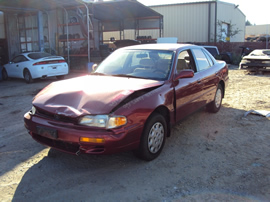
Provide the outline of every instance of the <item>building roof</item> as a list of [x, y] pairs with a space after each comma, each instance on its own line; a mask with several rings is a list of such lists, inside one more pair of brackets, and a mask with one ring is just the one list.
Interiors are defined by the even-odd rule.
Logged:
[[[136, 18], [161, 18], [162, 15], [148, 7], [136, 1], [126, 0], [117, 0], [119, 1], [96, 2], [91, 2], [92, 7], [95, 18], [102, 21], [117, 21], [125, 19]], [[81, 6], [80, 0], [9, 0], [7, 1], [1, 1], [0, 10], [5, 11], [38, 11], [38, 10], [42, 11], [46, 11], [53, 10], [59, 8], [77, 6]]]

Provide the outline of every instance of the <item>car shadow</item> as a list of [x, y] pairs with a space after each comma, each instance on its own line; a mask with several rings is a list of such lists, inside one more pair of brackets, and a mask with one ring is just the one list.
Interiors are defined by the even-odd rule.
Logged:
[[[40, 152], [45, 148], [41, 145], [36, 143], [27, 132], [25, 128], [23, 119], [24, 115], [27, 111], [31, 109], [31, 103], [35, 95], [47, 85], [53, 81], [56, 81], [56, 78], [49, 78], [43, 79], [36, 83], [27, 85], [23, 79], [11, 79], [0, 83], [0, 111], [1, 115], [0, 132], [0, 159], [1, 157], [0, 166], [0, 175], [4, 176], [15, 168], [23, 162], [26, 161]], [[72, 73], [67, 76], [67, 79], [70, 78], [76, 77], [81, 75], [81, 73]]]
[[[242, 165], [242, 156], [234, 154], [246, 151], [242, 144], [234, 140], [235, 135], [240, 136], [246, 135], [245, 133], [257, 124], [265, 125], [265, 117], [252, 116], [244, 118], [243, 117], [245, 111], [223, 106], [218, 114], [211, 114], [203, 110], [196, 113], [176, 125], [172, 130], [172, 136], [168, 138], [163, 151], [158, 158], [150, 162], [143, 161], [134, 157], [132, 152], [128, 152], [111, 155], [86, 155], [74, 156], [50, 149], [47, 155], [34, 165], [29, 168], [22, 178], [13, 197], [13, 201], [61, 200], [76, 201], [116, 201], [141, 200], [158, 201], [172, 197], [181, 197], [191, 193], [193, 191], [218, 189], [219, 190], [234, 190], [234, 192], [245, 193], [245, 185], [242, 186], [237, 175], [235, 177], [235, 187], [233, 180], [219, 186], [219, 184], [227, 180], [226, 175], [234, 175], [233, 169], [246, 169], [246, 165]], [[248, 152], [252, 150], [254, 146], [250, 143]], [[243, 127], [243, 131], [237, 131], [239, 127]], [[229, 171], [225, 165], [230, 164]], [[230, 133], [228, 133], [228, 127], [230, 127]], [[239, 132], [235, 134], [234, 130]], [[220, 177], [222, 180], [218, 181]]]

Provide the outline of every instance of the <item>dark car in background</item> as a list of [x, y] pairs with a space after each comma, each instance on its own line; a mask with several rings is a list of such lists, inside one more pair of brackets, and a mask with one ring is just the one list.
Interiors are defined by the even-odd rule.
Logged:
[[214, 58], [222, 60], [226, 62], [227, 64], [231, 64], [233, 59], [232, 58], [232, 54], [229, 52], [224, 52], [220, 53], [217, 47], [218, 46], [203, 46]]
[[103, 61], [94, 72], [86, 76], [51, 83], [34, 97], [32, 109], [24, 115], [25, 127], [34, 139], [44, 145], [73, 154], [105, 154], [133, 150], [137, 156], [145, 160], [153, 160], [160, 154], [167, 138], [170, 134], [171, 128], [176, 123], [202, 107], [206, 106], [209, 112], [219, 112], [228, 82], [228, 68], [225, 62], [216, 60], [207, 50], [202, 47], [193, 45], [167, 44], [150, 44], [144, 45], [131, 46], [116, 50]]

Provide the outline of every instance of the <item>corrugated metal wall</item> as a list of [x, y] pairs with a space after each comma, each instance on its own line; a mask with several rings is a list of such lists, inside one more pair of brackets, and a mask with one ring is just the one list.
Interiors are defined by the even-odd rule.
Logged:
[[0, 11], [0, 39], [4, 39], [5, 37], [5, 33], [4, 18], [4, 13]]
[[241, 31], [236, 35], [232, 37], [231, 37], [230, 41], [233, 42], [244, 42], [245, 34], [245, 23], [246, 19], [244, 14], [234, 5], [229, 3], [223, 2], [218, 1], [217, 12], [217, 20], [223, 22], [227, 23], [231, 25], [232, 30], [236, 30], [236, 28], [240, 29]]
[[209, 8], [208, 4], [183, 4], [153, 7], [154, 10], [160, 13], [164, 16], [164, 37], [177, 37], [179, 42], [195, 42], [193, 41], [202, 42], [208, 40], [208, 24]]
[[13, 58], [15, 56], [20, 53], [20, 42], [18, 34], [19, 32], [17, 22], [17, 15], [14, 13], [5, 13], [7, 20], [7, 22], [8, 26], [6, 26], [7, 30], [8, 40], [9, 54], [9, 59]]
[[[215, 1], [208, 2], [193, 3], [179, 4], [167, 5], [155, 6], [150, 7], [164, 16], [164, 37], [177, 37], [179, 42], [213, 42], [215, 38]], [[231, 39], [232, 42], [243, 42], [245, 33], [245, 15], [237, 8], [233, 4], [216, 1], [218, 2], [217, 9], [217, 21], [219, 20], [223, 22], [230, 23], [242, 30], [239, 34]], [[140, 36], [152, 36], [152, 38], [158, 38], [160, 33], [156, 30], [141, 30], [139, 33]], [[104, 40], [114, 37], [119, 40], [119, 35], [118, 31], [113, 33], [104, 33]], [[125, 39], [135, 39], [134, 33], [133, 29], [132, 31], [126, 30], [125, 33]]]

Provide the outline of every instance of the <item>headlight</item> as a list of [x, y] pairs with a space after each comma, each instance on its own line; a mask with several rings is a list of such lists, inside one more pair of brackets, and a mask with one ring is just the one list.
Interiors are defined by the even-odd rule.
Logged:
[[264, 61], [261, 63], [268, 64], [270, 63], [270, 61]]
[[30, 114], [33, 115], [35, 115], [36, 111], [36, 109], [33, 105], [31, 111], [30, 109]]
[[122, 116], [117, 116], [99, 115], [86, 115], [80, 119], [79, 124], [88, 126], [93, 127], [97, 127], [110, 129], [125, 125], [127, 122], [127, 121], [126, 117]]
[[242, 64], [250, 63], [250, 61], [248, 60], [242, 59], [241, 61], [241, 65]]

